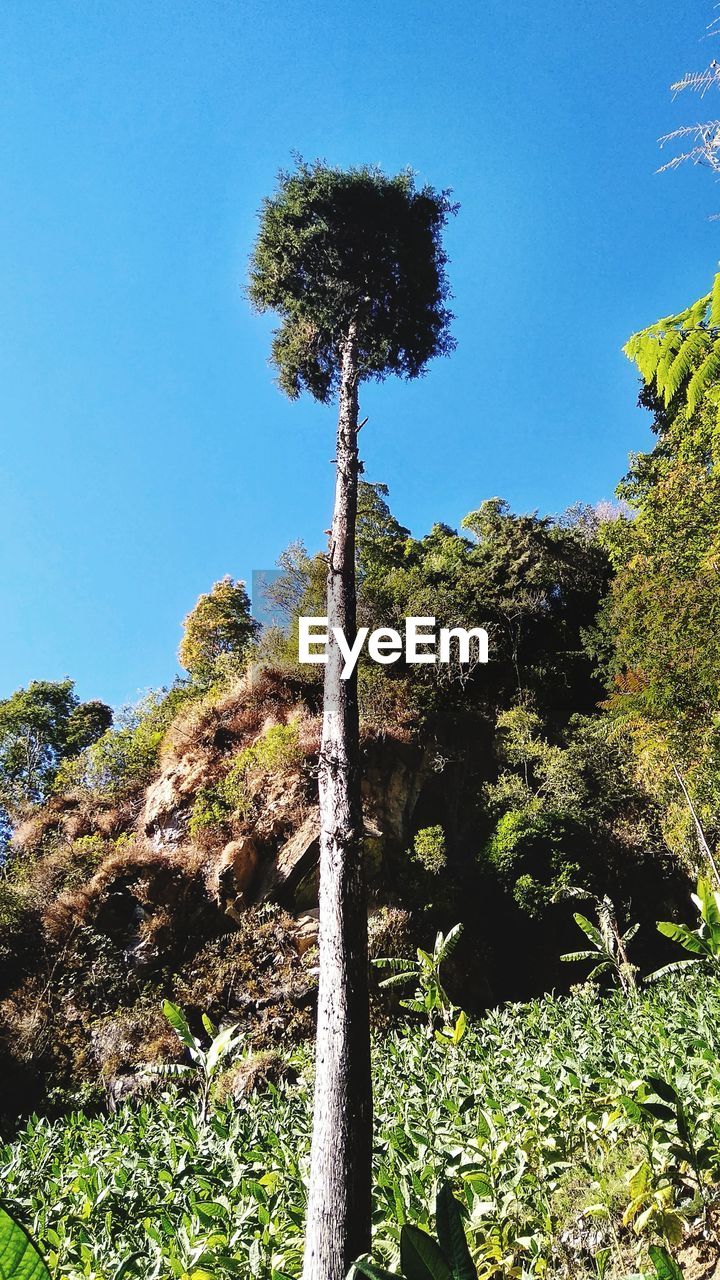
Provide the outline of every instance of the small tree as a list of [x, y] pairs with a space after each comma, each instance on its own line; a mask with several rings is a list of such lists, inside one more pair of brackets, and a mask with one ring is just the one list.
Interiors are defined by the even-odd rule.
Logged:
[[[330, 628], [341, 628], [348, 640], [356, 635], [356, 570], [355, 537], [358, 478], [359, 383], [394, 373], [410, 379], [419, 375], [433, 356], [450, 351], [448, 292], [441, 232], [452, 209], [447, 194], [417, 187], [410, 171], [389, 179], [374, 168], [340, 169], [300, 162], [293, 173], [281, 173], [276, 193], [263, 204], [251, 267], [249, 296], [256, 309], [276, 312], [282, 320], [273, 337], [272, 356], [281, 389], [294, 399], [305, 389], [323, 404], [338, 396], [335, 498], [327, 562], [327, 613]], [[361, 852], [363, 834], [356, 676], [342, 680], [342, 655], [333, 637], [329, 645], [324, 687], [324, 714], [319, 767], [320, 841], [320, 944], [315, 1109], [303, 1280], [343, 1280], [354, 1257], [368, 1250], [370, 1244], [372, 1115], [368, 999], [367, 910]]]
[[184, 632], [178, 653], [179, 661], [198, 685], [209, 685], [239, 666], [247, 647], [257, 633], [257, 623], [252, 619], [250, 601], [244, 583], [227, 576], [212, 586], [210, 592], [200, 596], [196, 604], [183, 622]]
[[634, 923], [624, 934], [620, 931], [614, 905], [608, 896], [599, 897], [586, 891], [568, 889], [563, 896], [589, 897], [595, 902], [598, 924], [594, 926], [582, 913], [574, 912], [575, 922], [592, 944], [593, 948], [564, 954], [559, 958], [565, 962], [591, 962], [593, 967], [588, 976], [588, 981], [603, 973], [611, 973], [617, 980], [625, 996], [630, 996], [635, 993], [637, 986], [636, 976], [637, 968], [628, 959], [627, 948], [639, 930], [639, 923]]
[[26, 808], [45, 799], [62, 761], [77, 754], [100, 737], [112, 721], [112, 709], [99, 701], [81, 702], [74, 691], [74, 681], [67, 679], [59, 682], [34, 681], [0, 703], [0, 804], [13, 819]]

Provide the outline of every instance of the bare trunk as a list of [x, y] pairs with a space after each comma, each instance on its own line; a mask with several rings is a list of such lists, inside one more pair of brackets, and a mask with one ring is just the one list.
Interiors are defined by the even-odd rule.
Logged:
[[[324, 713], [319, 775], [320, 836], [320, 946], [314, 1118], [303, 1280], [344, 1280], [352, 1260], [370, 1248], [372, 1120], [368, 994], [367, 913], [362, 851], [363, 833], [356, 678], [340, 679], [344, 660], [330, 632], [324, 687]], [[337, 440], [335, 499], [328, 560], [327, 589], [328, 628], [341, 627], [349, 641], [356, 637], [355, 540], [358, 468], [357, 441], [358, 419], [356, 336], [351, 328], [343, 355]]]

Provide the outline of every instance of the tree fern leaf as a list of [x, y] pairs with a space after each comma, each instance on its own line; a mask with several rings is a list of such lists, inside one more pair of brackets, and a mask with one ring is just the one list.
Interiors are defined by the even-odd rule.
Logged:
[[713, 283], [713, 287], [710, 296], [710, 307], [708, 319], [708, 323], [712, 328], [716, 328], [720, 327], [720, 271], [715, 276]]
[[693, 414], [706, 391], [712, 384], [717, 382], [720, 375], [720, 341], [716, 340], [712, 348], [700, 366], [694, 371], [687, 388], [687, 406], [689, 414]]
[[683, 332], [679, 330], [670, 330], [661, 342], [658, 361], [654, 372], [659, 387], [664, 383], [670, 366], [675, 356], [684, 342]]
[[688, 382], [692, 370], [701, 356], [709, 347], [711, 340], [706, 330], [702, 329], [695, 329], [690, 332], [674, 358], [667, 372], [662, 384], [658, 383], [658, 388], [664, 398], [666, 406], [676, 397]]

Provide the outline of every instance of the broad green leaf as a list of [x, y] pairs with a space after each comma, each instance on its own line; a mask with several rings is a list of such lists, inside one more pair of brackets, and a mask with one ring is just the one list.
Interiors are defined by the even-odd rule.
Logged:
[[697, 954], [706, 954], [708, 949], [696, 933], [692, 931], [684, 925], [678, 925], [671, 922], [658, 922], [657, 928], [660, 933], [681, 944], [685, 949]]
[[573, 917], [580, 928], [598, 949], [602, 949], [603, 945], [600, 932], [581, 912], [574, 912]]
[[560, 956], [560, 960], [564, 962], [578, 962], [590, 960], [594, 961], [597, 957], [597, 951], [578, 951], [576, 952], [565, 953]]
[[178, 1006], [166, 999], [162, 1007], [164, 1015], [182, 1042], [195, 1053], [197, 1049], [197, 1043], [190, 1029], [184, 1014]]
[[372, 1262], [371, 1257], [363, 1256], [354, 1262], [348, 1275], [348, 1280], [353, 1280], [354, 1276], [361, 1275], [368, 1278], [368, 1280], [398, 1280], [398, 1276]]
[[656, 1245], [651, 1245], [648, 1251], [651, 1260], [655, 1268], [658, 1280], [683, 1280], [683, 1274], [679, 1266], [670, 1255], [663, 1247]]
[[445, 1181], [439, 1189], [436, 1202], [436, 1222], [438, 1238], [441, 1248], [451, 1264], [453, 1280], [477, 1280], [477, 1271], [472, 1260], [466, 1238], [461, 1210], [449, 1184]]
[[212, 1075], [220, 1062], [239, 1042], [240, 1037], [236, 1026], [231, 1026], [222, 1031], [213, 1041], [207, 1053], [205, 1066], [208, 1075]]
[[25, 1229], [18, 1224], [4, 1208], [0, 1205], [0, 1280], [50, 1280], [48, 1269], [38, 1249]]
[[454, 1280], [448, 1263], [438, 1245], [427, 1233], [412, 1225], [404, 1225], [401, 1232], [401, 1265], [403, 1277], [407, 1280]]
[[655, 1075], [647, 1076], [647, 1084], [658, 1096], [666, 1102], [673, 1104], [677, 1102], [678, 1095], [673, 1086], [660, 1077]]

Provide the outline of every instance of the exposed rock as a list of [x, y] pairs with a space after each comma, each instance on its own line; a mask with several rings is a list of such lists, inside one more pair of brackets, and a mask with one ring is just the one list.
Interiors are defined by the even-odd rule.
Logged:
[[106, 1087], [108, 1110], [111, 1115], [116, 1113], [120, 1106], [132, 1100], [142, 1101], [151, 1093], [151, 1077], [146, 1073], [132, 1072], [119, 1075], [107, 1082]]
[[363, 797], [366, 814], [366, 827], [372, 836], [372, 825], [385, 838], [401, 844], [407, 840], [411, 829], [413, 813], [424, 784], [431, 771], [430, 760], [420, 749], [412, 745], [393, 742], [391, 751], [385, 750], [383, 742], [372, 742], [366, 747], [365, 754], [363, 784]]
[[266, 1091], [269, 1085], [277, 1086], [283, 1081], [294, 1084], [297, 1079], [297, 1071], [280, 1053], [272, 1051], [255, 1055], [233, 1066], [220, 1077], [216, 1090], [216, 1096], [222, 1101], [229, 1097], [239, 1101], [254, 1092]]
[[159, 850], [176, 845], [186, 838], [190, 810], [196, 791], [207, 782], [208, 758], [206, 753], [195, 750], [170, 761], [157, 779], [148, 787], [139, 826], [154, 848]]
[[317, 945], [319, 930], [319, 909], [311, 909], [297, 918], [297, 924], [293, 931], [293, 940], [299, 955], [301, 957], [314, 946]]
[[262, 890], [262, 896], [285, 901], [292, 898], [294, 892], [313, 871], [317, 865], [319, 854], [319, 818], [317, 811], [313, 811], [305, 819], [300, 826], [278, 851], [273, 864], [269, 868]]
[[219, 901], [227, 913], [233, 915], [247, 904], [250, 890], [256, 875], [259, 861], [258, 849], [255, 840], [249, 836], [241, 836], [227, 844], [223, 850], [216, 869], [216, 889]]

